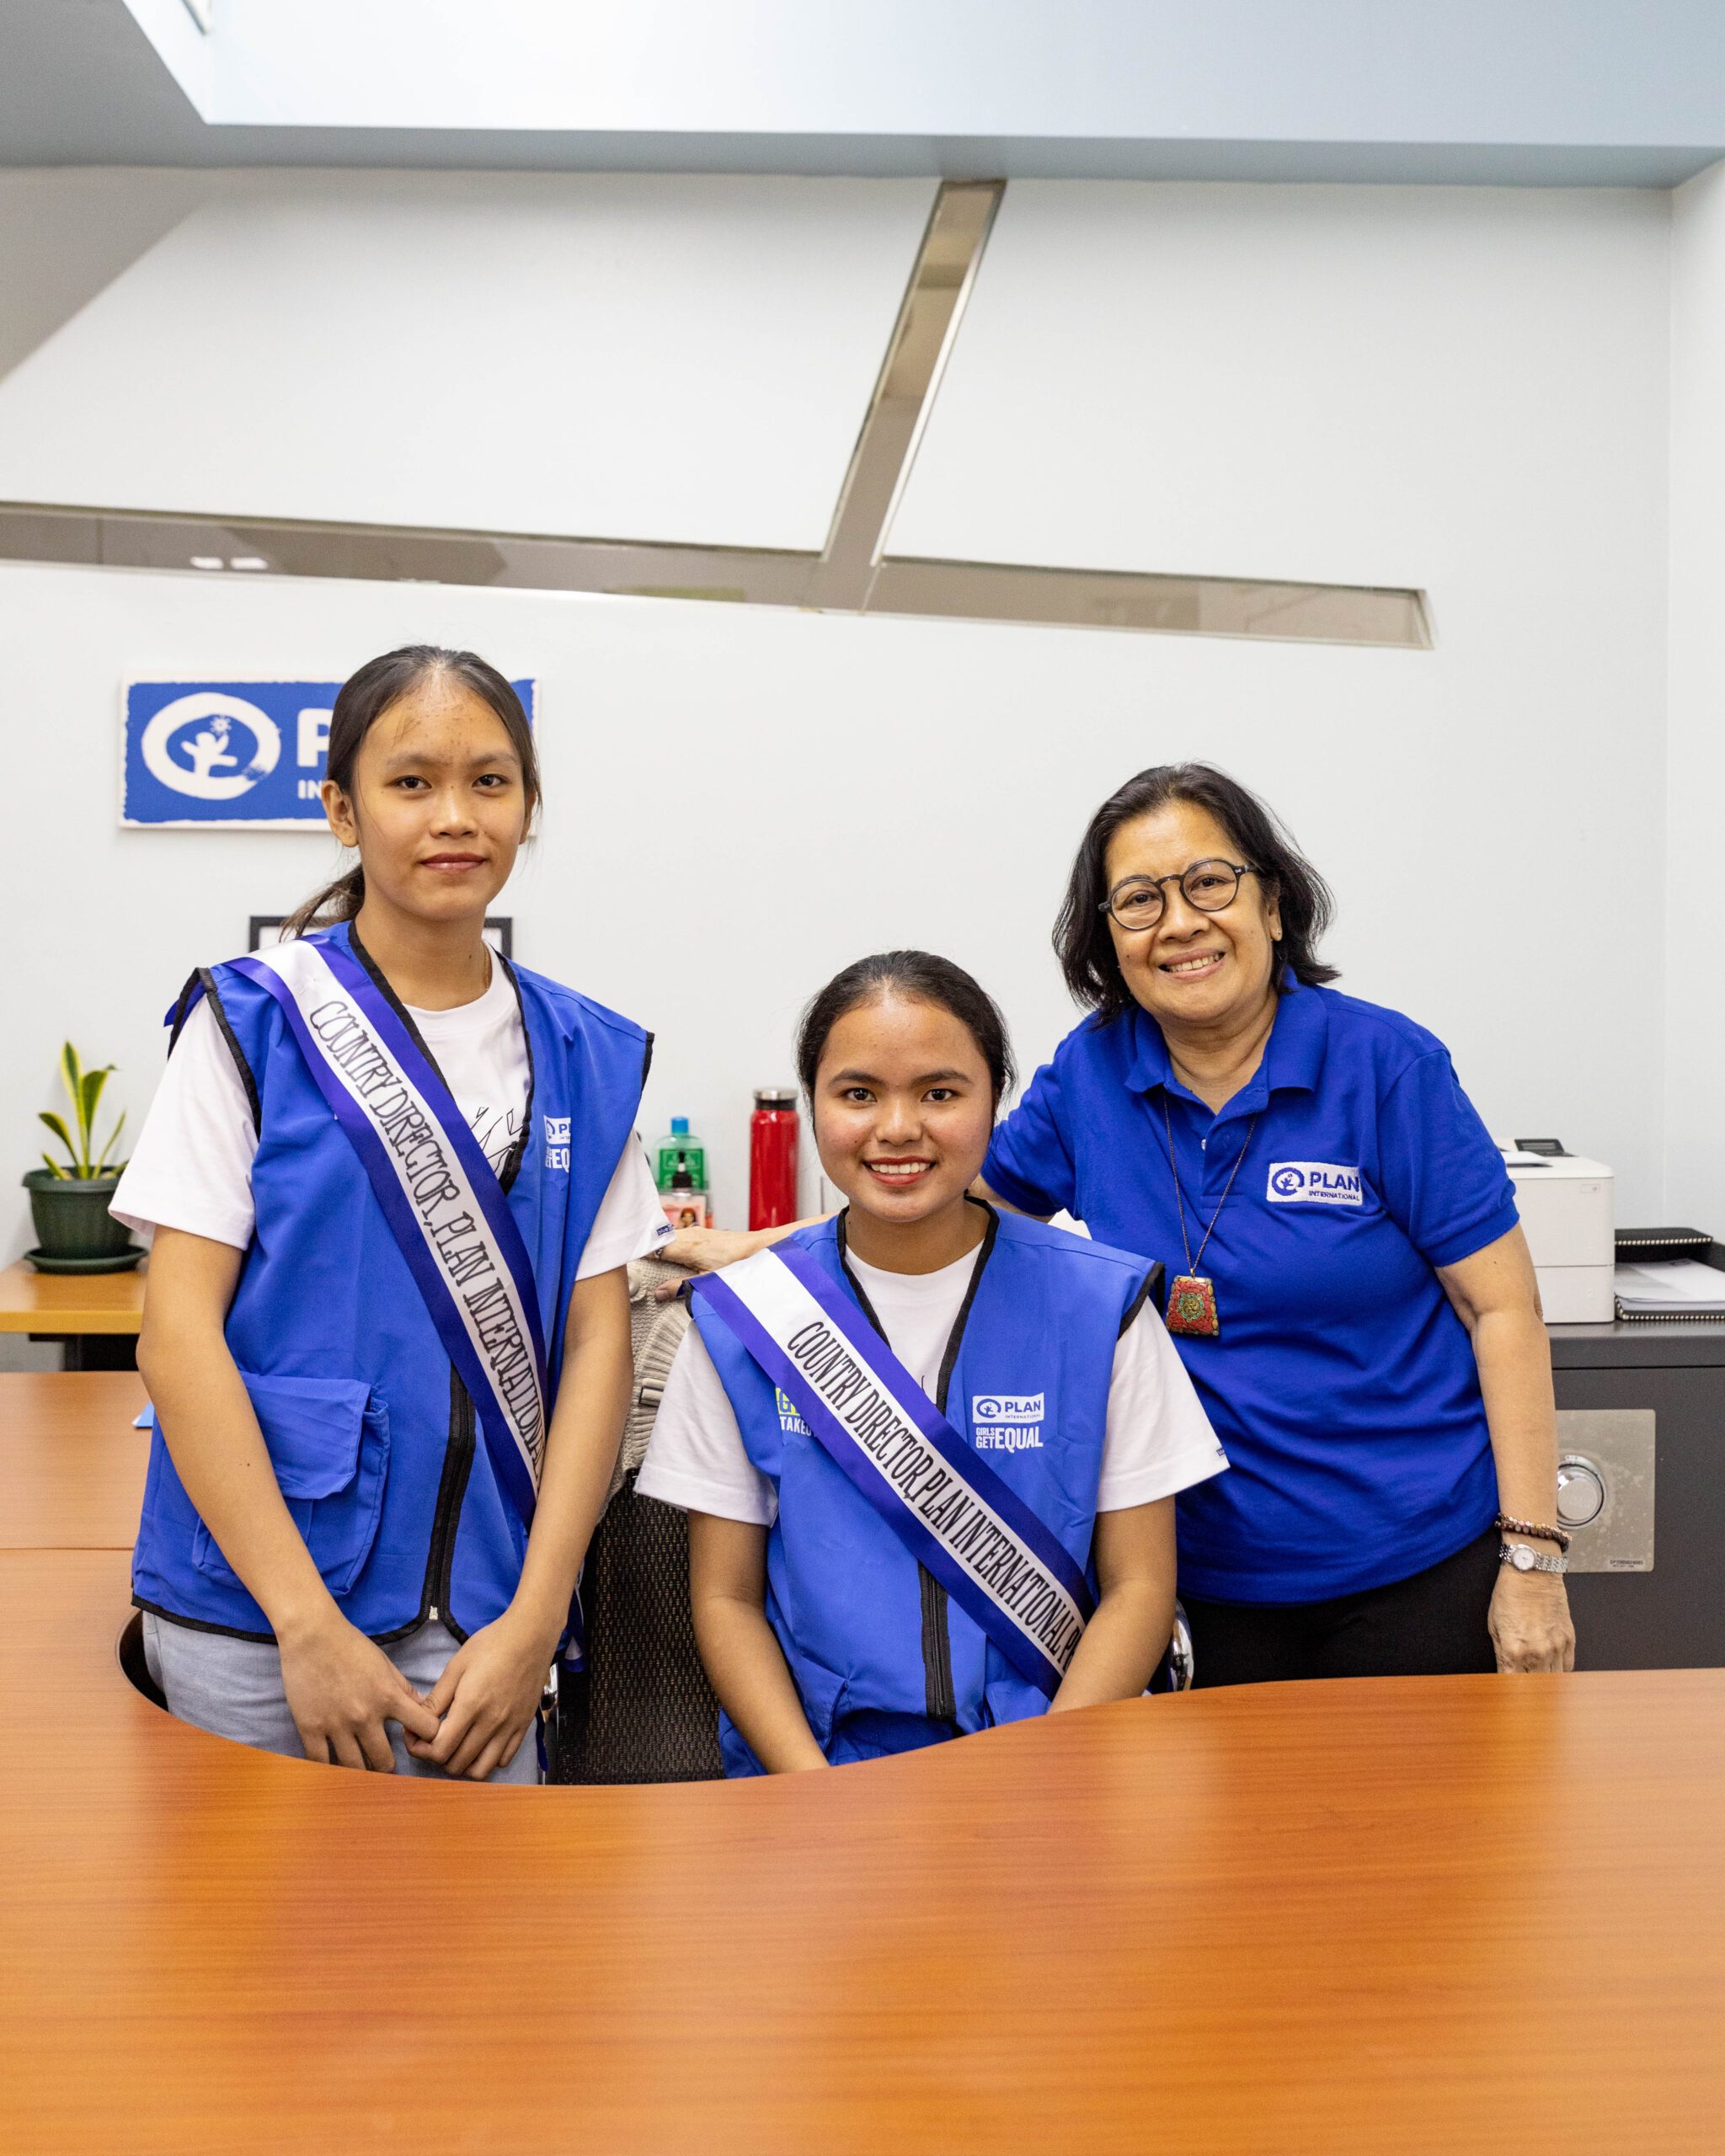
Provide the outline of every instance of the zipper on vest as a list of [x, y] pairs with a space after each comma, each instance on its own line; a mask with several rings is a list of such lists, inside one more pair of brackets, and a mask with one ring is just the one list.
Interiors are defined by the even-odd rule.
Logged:
[[948, 1620], [948, 1598], [946, 1590], [927, 1569], [919, 1566], [921, 1609], [921, 1637], [925, 1679], [926, 1712], [930, 1719], [948, 1723], [957, 1722]]
[[449, 1432], [438, 1492], [422, 1599], [429, 1621], [444, 1621], [455, 1630], [449, 1608], [455, 1535], [474, 1455], [475, 1425], [473, 1401], [455, 1370], [451, 1368]]
[[[957, 1727], [955, 1689], [952, 1665], [947, 1591], [926, 1569], [919, 1566], [922, 1614], [922, 1643], [925, 1674], [926, 1711], [930, 1718]], [[998, 1230], [998, 1217], [987, 1207], [988, 1223], [965, 1295], [948, 1339], [937, 1380], [936, 1406], [944, 1414], [950, 1385], [969, 1314]]]

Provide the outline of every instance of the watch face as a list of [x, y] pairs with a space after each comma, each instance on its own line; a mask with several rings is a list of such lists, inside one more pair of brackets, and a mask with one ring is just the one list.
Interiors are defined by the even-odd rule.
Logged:
[[1525, 1572], [1534, 1569], [1535, 1561], [1534, 1553], [1524, 1546], [1517, 1546], [1514, 1549], [1511, 1559], [1512, 1566], [1519, 1571]]

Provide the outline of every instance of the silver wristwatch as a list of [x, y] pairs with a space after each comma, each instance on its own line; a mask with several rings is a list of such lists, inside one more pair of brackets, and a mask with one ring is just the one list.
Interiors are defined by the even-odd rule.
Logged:
[[1561, 1556], [1543, 1556], [1522, 1544], [1504, 1544], [1500, 1546], [1499, 1561], [1523, 1573], [1533, 1572], [1562, 1575], [1568, 1570], [1567, 1559]]

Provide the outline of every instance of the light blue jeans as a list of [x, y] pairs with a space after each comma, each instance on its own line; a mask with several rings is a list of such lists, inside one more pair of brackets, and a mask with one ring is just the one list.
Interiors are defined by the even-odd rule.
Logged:
[[[144, 1612], [142, 1623], [147, 1664], [176, 1717], [220, 1737], [296, 1758], [305, 1754], [283, 1690], [279, 1651], [274, 1644], [192, 1629]], [[382, 1650], [416, 1690], [429, 1692], [457, 1650], [459, 1642], [441, 1622], [426, 1622]], [[540, 1781], [536, 1732], [529, 1730], [510, 1764], [489, 1777], [493, 1784], [532, 1785]], [[442, 1779], [444, 1769], [409, 1754], [398, 1724], [387, 1726], [398, 1773]]]

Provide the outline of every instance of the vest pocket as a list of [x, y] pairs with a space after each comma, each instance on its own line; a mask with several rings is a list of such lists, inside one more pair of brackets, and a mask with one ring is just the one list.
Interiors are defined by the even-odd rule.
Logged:
[[847, 1682], [805, 1654], [791, 1649], [787, 1653], [805, 1716], [817, 1742], [825, 1751], [829, 1744], [849, 1689]]
[[[381, 1396], [362, 1381], [268, 1376], [241, 1371], [278, 1481], [291, 1514], [332, 1595], [341, 1596], [352, 1585], [376, 1539], [390, 1443], [387, 1408]], [[193, 1561], [200, 1572], [222, 1583], [240, 1583], [201, 1520], [194, 1534]]]

